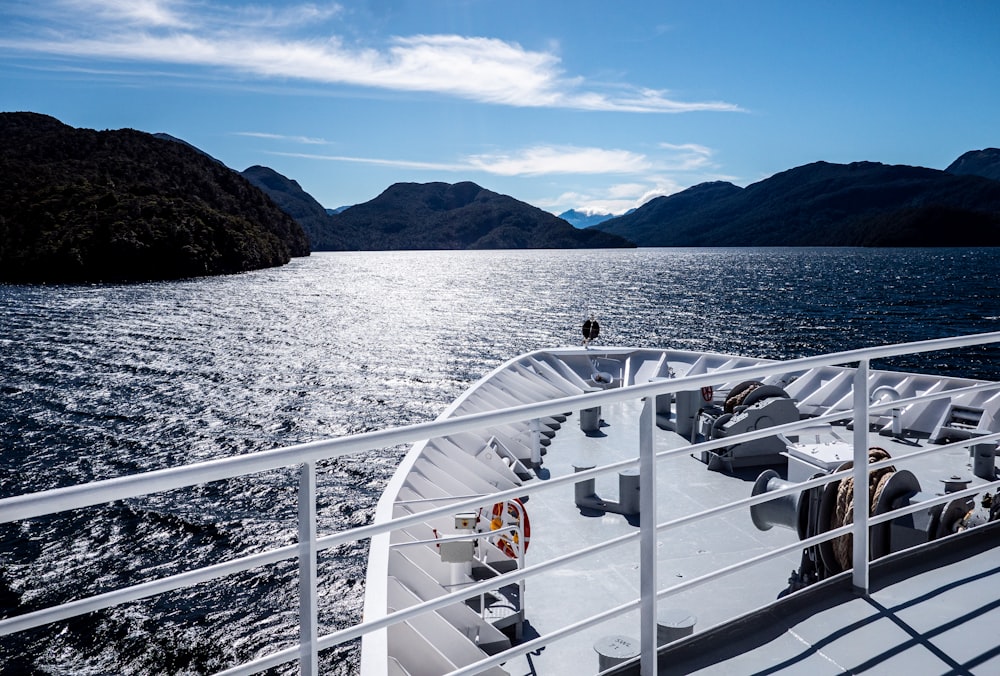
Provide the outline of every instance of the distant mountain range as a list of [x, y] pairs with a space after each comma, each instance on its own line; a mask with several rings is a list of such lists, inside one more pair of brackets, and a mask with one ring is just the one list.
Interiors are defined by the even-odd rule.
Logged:
[[601, 223], [614, 217], [614, 214], [590, 213], [583, 212], [575, 209], [570, 209], [559, 214], [559, 218], [561, 218], [577, 228], [587, 228]]
[[671, 196], [655, 198], [632, 213], [600, 223], [590, 228], [622, 236], [641, 246], [723, 247], [755, 246], [1000, 246], [1000, 181], [992, 179], [1000, 169], [1000, 151], [989, 149], [965, 154], [945, 171], [910, 166], [860, 162], [845, 165], [817, 162], [785, 171], [744, 188], [723, 182], [703, 183]]
[[986, 149], [966, 152], [951, 164], [945, 171], [957, 175], [976, 175], [1000, 181], [1000, 148], [988, 148]]
[[576, 240], [560, 223], [564, 221], [585, 232], [603, 232], [642, 246], [1000, 246], [1000, 150], [992, 148], [965, 153], [944, 171], [911, 166], [861, 162], [846, 164], [818, 162], [786, 171], [744, 188], [725, 182], [703, 183], [671, 196], [657, 198], [622, 216], [592, 215], [574, 209], [562, 213], [558, 219], [531, 206], [467, 183], [396, 184], [366, 204], [324, 210], [327, 220], [303, 221], [288, 200], [311, 203], [310, 213], [317, 214], [320, 206], [296, 184], [283, 177], [279, 195], [274, 194], [279, 181], [264, 182], [250, 178], [303, 223], [316, 249], [484, 248], [621, 246], [605, 240]]
[[621, 238], [596, 231], [581, 231], [549, 213], [520, 201], [485, 189], [474, 183], [400, 183], [392, 185], [376, 198], [365, 203], [335, 210], [325, 209], [296, 182], [268, 168], [256, 166], [243, 171], [243, 175], [272, 198], [277, 205], [297, 220], [309, 236], [313, 250], [464, 249], [529, 248], [597, 248], [634, 246]]
[[613, 235], [577, 230], [564, 221], [547, 212], [509, 197], [487, 190], [474, 183], [397, 183], [369, 202], [335, 210], [325, 209], [295, 181], [287, 178], [266, 167], [255, 166], [244, 171], [243, 175], [272, 198], [278, 206], [298, 220], [309, 237], [314, 251], [335, 250], [551, 248], [584, 248], [629, 247], [631, 243]]
[[351, 241], [342, 234], [327, 211], [295, 181], [286, 177], [267, 167], [255, 165], [241, 172], [244, 178], [268, 195], [279, 208], [297, 221], [307, 235], [312, 251], [343, 250], [351, 248]]
[[324, 208], [295, 181], [259, 165], [237, 173], [181, 139], [131, 130], [105, 131], [74, 129], [46, 115], [0, 112], [0, 281], [116, 281], [220, 274], [277, 265], [313, 250], [588, 248], [644, 246], [1000, 246], [1000, 148], [967, 151], [945, 170], [865, 162], [838, 164], [818, 162], [790, 169], [744, 188], [725, 182], [704, 183], [670, 196], [657, 198], [628, 214], [614, 218], [569, 210], [560, 217], [473, 183], [396, 183], [368, 202], [334, 210]]
[[552, 214], [505, 195], [498, 194], [471, 182], [453, 184], [435, 183], [396, 183], [369, 202], [353, 206], [331, 217], [337, 230], [352, 242], [351, 248], [366, 250], [397, 249], [497, 249], [520, 248], [589, 248], [632, 247], [632, 243], [618, 236], [593, 230], [579, 230]]
[[0, 281], [35, 282], [78, 282], [165, 279], [237, 272], [284, 264], [293, 256], [309, 255], [308, 239], [298, 224], [244, 178], [189, 145], [133, 130], [101, 131], [72, 128], [51, 117], [33, 113], [0, 113]]

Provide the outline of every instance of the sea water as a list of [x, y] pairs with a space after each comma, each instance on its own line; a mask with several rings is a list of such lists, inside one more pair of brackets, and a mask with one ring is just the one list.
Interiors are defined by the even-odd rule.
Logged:
[[[582, 322], [593, 314], [602, 326], [598, 345], [666, 347], [781, 358], [1000, 329], [1000, 250], [996, 249], [642, 249], [638, 250], [320, 253], [279, 268], [231, 276], [130, 285], [0, 286], [0, 498], [8, 496], [433, 419], [474, 380], [518, 353], [541, 348], [580, 344]], [[0, 615], [9, 616], [296, 541], [296, 469], [289, 469], [0, 526]], [[182, 674], [212, 672], [288, 646], [297, 640], [297, 572], [293, 560], [0, 639], [0, 673]], [[379, 493], [405, 449], [390, 448], [319, 464], [319, 533], [369, 522]], [[324, 552], [319, 563], [321, 634], [360, 619], [366, 554], [363, 543]], [[1000, 379], [996, 348], [925, 355], [872, 366]], [[323, 652], [324, 672], [356, 673], [357, 644]]]

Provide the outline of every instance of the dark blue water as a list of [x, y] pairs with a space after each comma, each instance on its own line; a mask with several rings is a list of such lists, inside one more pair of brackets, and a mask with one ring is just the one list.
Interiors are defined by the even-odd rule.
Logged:
[[[0, 287], [0, 497], [430, 419], [474, 380], [518, 352], [579, 343], [581, 322], [593, 311], [602, 323], [602, 344], [675, 347], [779, 358], [1000, 329], [1000, 249], [898, 250], [649, 250], [628, 251], [321, 253], [282, 268], [219, 278], [133, 285]], [[0, 614], [11, 615], [231, 557], [295, 542], [295, 473], [289, 470], [0, 527]], [[289, 563], [0, 639], [0, 672], [64, 674], [208, 673], [286, 646], [297, 639], [296, 572]], [[380, 449], [360, 457], [323, 464], [319, 479], [320, 534], [366, 522], [403, 449]], [[326, 553], [320, 563], [322, 633], [359, 619], [366, 552], [363, 544]], [[997, 351], [977, 349], [873, 366], [947, 372], [981, 378], [1000, 378]], [[355, 673], [356, 645], [324, 653], [327, 671]]]

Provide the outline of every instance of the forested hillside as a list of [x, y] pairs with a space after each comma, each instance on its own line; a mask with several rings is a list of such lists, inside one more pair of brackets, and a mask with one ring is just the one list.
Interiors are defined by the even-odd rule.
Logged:
[[51, 117], [32, 113], [0, 113], [0, 281], [63, 282], [164, 279], [237, 272], [285, 264], [292, 256], [309, 255], [308, 241], [300, 226], [243, 177], [187, 145], [133, 130], [101, 131], [72, 128]]
[[1000, 182], [973, 175], [960, 175], [919, 167], [863, 162], [844, 165], [819, 162], [785, 171], [743, 189], [723, 182], [701, 184], [676, 194], [651, 200], [633, 213], [601, 223], [593, 228], [628, 238], [643, 246], [1000, 246]]
[[276, 205], [296, 220], [301, 226], [309, 239], [311, 250], [316, 251], [345, 250], [352, 248], [355, 238], [352, 233], [343, 231], [325, 208], [300, 186], [297, 181], [290, 179], [267, 167], [256, 165], [243, 170], [242, 175], [269, 196]]
[[367, 250], [400, 249], [490, 249], [513, 248], [585, 248], [630, 247], [635, 245], [625, 239], [594, 230], [579, 230], [552, 214], [510, 197], [487, 190], [472, 182], [438, 183], [396, 183], [373, 200], [352, 207], [332, 217], [340, 232], [351, 232], [356, 239], [353, 248]]

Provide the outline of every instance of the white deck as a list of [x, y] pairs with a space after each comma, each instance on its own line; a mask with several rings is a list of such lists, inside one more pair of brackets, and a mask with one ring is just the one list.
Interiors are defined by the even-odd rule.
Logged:
[[[582, 564], [561, 568], [558, 576], [527, 585], [526, 618], [532, 629], [543, 635], [640, 596], [637, 543], [603, 552]], [[779, 526], [763, 532], [754, 527], [748, 511], [739, 511], [661, 535], [658, 540], [658, 587], [662, 589], [798, 540], [794, 531]], [[664, 613], [681, 611], [695, 618], [697, 633], [772, 603], [786, 590], [789, 574], [800, 565], [799, 555], [789, 555], [735, 572], [713, 583], [682, 592], [657, 604]], [[585, 516], [575, 507], [572, 489], [540, 493], [527, 503], [533, 531], [527, 564], [535, 564], [581, 546], [594, 544], [637, 530], [621, 515]], [[758, 468], [746, 468], [741, 478], [707, 470], [706, 465], [686, 454], [663, 460], [657, 469], [658, 523], [750, 495]], [[556, 435], [544, 459], [544, 469], [552, 477], [574, 472], [573, 463], [604, 464], [634, 456], [638, 445], [639, 402], [625, 402], [601, 411], [608, 424], [600, 438], [582, 434], [575, 414]], [[634, 612], [546, 647], [543, 651], [509, 662], [504, 668], [512, 674], [597, 673], [599, 658], [594, 646], [604, 637], [617, 634], [639, 639], [638, 612]], [[940, 485], [928, 485], [955, 472], [970, 475], [967, 454], [955, 453], [907, 462], [906, 466], [920, 475], [925, 490], [940, 491]], [[849, 625], [858, 618], [858, 604], [865, 604], [871, 614], [871, 604], [858, 600], [840, 610], [829, 610], [826, 622]], [[869, 444], [886, 448], [894, 456], [915, 450], [912, 446], [872, 433]], [[671, 431], [657, 430], [656, 451], [687, 445]], [[600, 497], [617, 500], [619, 490], [613, 477], [604, 477], [596, 483]], [[755, 670], [729, 664], [707, 672], [712, 674], [751, 673]], [[755, 665], [771, 660], [770, 647], [761, 646]], [[932, 670], [909, 673], [946, 673]]]
[[[526, 621], [541, 635], [639, 597], [638, 541], [559, 570], [558, 576], [547, 576], [543, 582], [529, 581], [526, 592]], [[658, 541], [658, 581], [661, 589], [798, 539], [792, 531], [776, 528], [763, 533], [754, 527], [748, 513], [741, 512], [662, 535]], [[575, 505], [572, 488], [545, 492], [531, 498], [526, 505], [532, 521], [532, 537], [526, 563], [534, 564], [582, 546], [596, 544], [638, 529], [622, 515], [607, 513], [602, 516], [584, 516]], [[731, 576], [714, 585], [680, 593], [676, 598], [660, 603], [663, 609], [683, 610], [697, 617], [696, 629], [712, 625], [771, 602], [785, 588], [788, 574], [800, 564], [798, 555], [768, 562], [752, 569], [754, 583]], [[639, 402], [627, 402], [602, 409], [604, 437], [592, 437], [582, 433], [575, 413], [556, 435], [544, 459], [544, 469], [553, 477], [574, 473], [574, 462], [601, 465], [637, 455]], [[703, 463], [685, 454], [665, 460], [658, 467], [658, 522], [725, 503], [737, 497], [748, 497], [754, 483], [707, 470]], [[607, 635], [639, 636], [638, 612], [633, 612], [505, 665], [510, 674], [582, 674], [598, 672], [598, 657], [593, 645]], [[688, 445], [674, 433], [659, 429], [656, 436], [656, 451]], [[614, 477], [601, 477], [595, 484], [601, 498], [618, 500], [618, 487]]]
[[845, 577], [817, 587], [734, 626], [692, 637], [662, 656], [660, 673], [710, 676], [736, 674], [835, 674], [846, 673], [927, 675], [1000, 673], [1000, 652], [996, 631], [1000, 610], [997, 591], [1000, 571], [995, 548], [997, 529], [985, 527], [916, 553], [896, 555], [872, 566], [873, 585], [867, 598], [853, 594]]

